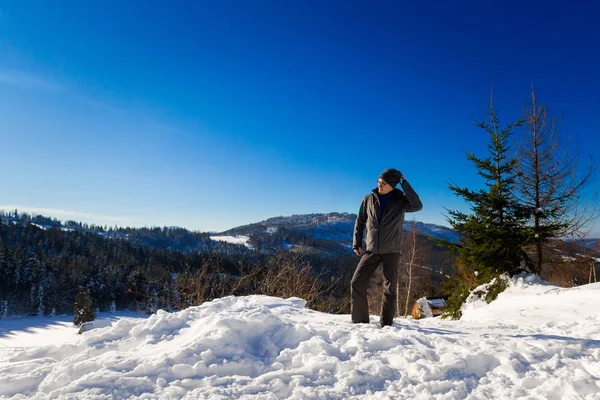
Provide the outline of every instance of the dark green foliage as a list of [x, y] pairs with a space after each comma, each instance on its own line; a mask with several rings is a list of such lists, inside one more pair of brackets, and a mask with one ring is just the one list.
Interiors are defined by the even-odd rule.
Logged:
[[450, 297], [447, 299], [446, 304], [445, 311], [442, 315], [442, 318], [460, 319], [462, 315], [461, 308], [465, 301], [468, 297], [470, 293], [470, 286], [462, 284], [458, 284], [458, 280], [453, 280], [451, 281], [447, 281], [447, 283], [443, 288], [446, 293], [451, 293]]
[[500, 128], [500, 120], [490, 101], [488, 113], [489, 122], [476, 120], [476, 125], [489, 135], [488, 157], [480, 158], [467, 151], [467, 157], [474, 165], [478, 173], [484, 180], [486, 188], [475, 191], [467, 188], [462, 188], [452, 182], [449, 187], [457, 196], [461, 197], [470, 205], [472, 213], [468, 214], [459, 211], [449, 210], [448, 222], [462, 236], [459, 243], [443, 242], [459, 257], [455, 265], [458, 271], [456, 283], [453, 288], [449, 302], [449, 315], [454, 318], [460, 317], [460, 307], [471, 289], [479, 285], [488, 282], [504, 273], [512, 276], [529, 268], [529, 261], [522, 247], [531, 241], [531, 232], [526, 226], [532, 210], [519, 204], [514, 195], [514, 185], [516, 177], [515, 159], [509, 157], [508, 141], [514, 127], [518, 126], [520, 122], [508, 124], [505, 128]]
[[[446, 303], [446, 308], [442, 318], [460, 319], [462, 316], [462, 306], [471, 293], [481, 298], [488, 304], [495, 300], [508, 286], [508, 281], [505, 275], [497, 275], [493, 277], [488, 276], [476, 276], [474, 280], [462, 279], [456, 279], [448, 282], [443, 288], [445, 292], [451, 294]], [[488, 283], [486, 290], [471, 291], [476, 287]]]
[[507, 280], [502, 278], [503, 277], [498, 277], [489, 285], [488, 289], [483, 298], [484, 300], [488, 304], [497, 299], [498, 295], [508, 288], [508, 284]]
[[75, 300], [74, 311], [74, 324], [78, 326], [86, 322], [94, 321], [95, 317], [95, 314], [93, 310], [93, 304], [89, 289], [85, 287], [80, 289], [76, 296]]

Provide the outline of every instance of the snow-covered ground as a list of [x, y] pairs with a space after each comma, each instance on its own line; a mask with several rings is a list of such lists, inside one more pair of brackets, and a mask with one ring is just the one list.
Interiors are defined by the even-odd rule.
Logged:
[[235, 244], [243, 245], [249, 248], [253, 248], [252, 247], [249, 243], [249, 236], [243, 235], [234, 235], [232, 236], [210, 236], [210, 239], [216, 241], [220, 241]]
[[76, 340], [61, 344], [45, 345], [43, 331], [38, 333], [40, 342], [25, 341], [17, 334], [0, 333], [5, 343], [0, 348], [0, 394], [1, 398], [174, 399], [552, 399], [600, 399], [600, 283], [568, 289], [554, 287], [529, 277], [520, 277], [491, 305], [471, 303], [464, 309], [464, 320], [452, 321], [438, 319], [412, 320], [396, 319], [392, 327], [381, 328], [374, 315], [370, 324], [350, 325], [348, 315], [329, 315], [306, 309], [303, 300], [257, 296], [224, 298], [176, 313], [160, 312], [146, 319], [120, 318], [108, 326], [77, 336], [73, 327], [64, 327], [64, 335], [75, 336]]
[[[21, 348], [44, 345], [59, 345], [76, 342], [80, 340], [81, 336], [77, 334], [78, 328], [73, 325], [73, 315], [59, 315], [51, 318], [47, 317], [23, 317], [0, 320], [0, 349], [7, 347], [17, 347]], [[148, 314], [124, 311], [120, 311], [115, 313], [105, 312], [97, 313], [94, 323], [94, 327], [104, 327], [109, 326], [121, 319], [126, 317], [134, 320], [147, 318]]]

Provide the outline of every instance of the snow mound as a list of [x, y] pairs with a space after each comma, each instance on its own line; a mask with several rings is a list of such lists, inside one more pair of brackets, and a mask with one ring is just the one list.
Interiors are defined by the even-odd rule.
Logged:
[[[73, 399], [236, 399], [259, 400], [282, 399], [518, 399], [600, 399], [600, 316], [587, 308], [600, 303], [600, 284], [570, 289], [559, 289], [521, 276], [496, 301], [507, 309], [495, 309], [495, 303], [466, 312], [470, 320], [448, 321], [435, 318], [420, 320], [395, 319], [393, 326], [381, 328], [374, 315], [369, 324], [350, 324], [348, 315], [330, 315], [306, 309], [304, 299], [283, 299], [264, 296], [227, 297], [176, 313], [159, 312], [144, 320], [123, 318], [109, 326], [84, 333], [78, 343], [27, 348], [0, 347], [0, 398]], [[564, 322], [559, 316], [573, 310], [581, 311], [578, 317]], [[560, 308], [549, 313], [535, 308], [543, 304]], [[531, 315], [538, 316], [541, 322], [531, 321]]]
[[[26, 389], [36, 386], [37, 394], [47, 394], [51, 399], [78, 393], [93, 397], [96, 393], [121, 398], [152, 391], [171, 382], [178, 382], [189, 389], [189, 385], [180, 382], [196, 377], [256, 377], [277, 368], [279, 364], [274, 361], [284, 349], [294, 348], [311, 336], [303, 326], [296, 326], [281, 319], [273, 309], [282, 308], [289, 311], [303, 308], [306, 301], [299, 299], [280, 299], [255, 296], [243, 298], [225, 298], [175, 313], [170, 313], [160, 310], [146, 320], [123, 318], [112, 326], [85, 333], [82, 341], [74, 345], [31, 348], [9, 358], [9, 364], [17, 362], [20, 366], [15, 373], [8, 373], [6, 367], [0, 369], [0, 396], [13, 396], [19, 393], [29, 394]], [[169, 398], [182, 388], [164, 388], [165, 394]], [[110, 386], [103, 385], [102, 390], [89, 390], [108, 380]]]
[[596, 283], [572, 288], [561, 288], [550, 284], [542, 280], [538, 276], [531, 274], [523, 274], [510, 279], [508, 288], [503, 292], [499, 294], [498, 298], [489, 304], [479, 299], [467, 302], [463, 307], [461, 321], [488, 321], [509, 320], [523, 324], [542, 324], [548, 321], [578, 321], [589, 318], [600, 320], [600, 283]]

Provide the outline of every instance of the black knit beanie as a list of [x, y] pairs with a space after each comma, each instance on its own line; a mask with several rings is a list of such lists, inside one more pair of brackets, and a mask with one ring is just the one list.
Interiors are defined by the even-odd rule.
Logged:
[[395, 169], [386, 169], [386, 170], [382, 172], [379, 178], [389, 184], [390, 186], [395, 187], [400, 181], [402, 176], [401, 172]]

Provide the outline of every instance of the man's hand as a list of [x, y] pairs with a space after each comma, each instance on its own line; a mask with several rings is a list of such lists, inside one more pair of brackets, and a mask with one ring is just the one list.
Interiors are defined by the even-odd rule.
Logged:
[[406, 179], [403, 173], [401, 172], [400, 171], [400, 176], [402, 181], [406, 180]]
[[361, 255], [362, 257], [363, 251], [362, 253], [362, 248], [355, 248], [354, 251], [355, 254], [360, 257]]

